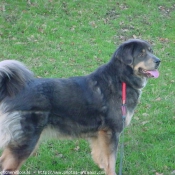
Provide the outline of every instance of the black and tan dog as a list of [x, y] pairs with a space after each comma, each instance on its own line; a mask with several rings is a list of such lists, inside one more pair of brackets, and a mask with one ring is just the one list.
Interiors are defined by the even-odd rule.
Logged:
[[106, 64], [100, 67], [94, 72], [86, 76], [74, 77], [66, 79], [40, 78], [34, 78], [33, 74], [25, 66], [19, 62], [14, 60], [7, 60], [0, 62], [0, 148], [4, 149], [0, 160], [0, 165], [2, 174], [9, 174], [5, 171], [13, 172], [19, 169], [22, 164], [31, 154], [35, 148], [41, 136], [48, 131], [59, 137], [84, 138], [89, 140], [92, 151], [92, 156], [95, 162], [100, 168], [104, 169], [107, 175], [115, 175], [116, 153], [120, 134], [123, 128], [122, 122], [121, 101], [121, 85], [124, 81], [127, 86], [127, 106], [126, 125], [129, 124], [141, 94], [141, 90], [145, 87], [148, 78], [153, 77], [158, 77], [159, 73], [157, 69], [160, 63], [160, 61], [153, 53], [149, 43], [142, 40], [134, 39], [136, 40], [129, 40], [120, 45], [113, 55], [111, 60]]

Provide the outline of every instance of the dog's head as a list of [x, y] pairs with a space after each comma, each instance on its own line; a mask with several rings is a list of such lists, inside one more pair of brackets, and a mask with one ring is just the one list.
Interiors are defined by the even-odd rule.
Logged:
[[131, 66], [133, 69], [135, 75], [148, 78], [152, 77], [157, 78], [159, 75], [158, 68], [160, 64], [160, 59], [158, 58], [154, 55], [150, 45], [148, 42], [138, 39], [132, 39], [125, 42], [121, 45], [119, 47], [115, 53], [114, 57], [118, 59], [125, 64]]

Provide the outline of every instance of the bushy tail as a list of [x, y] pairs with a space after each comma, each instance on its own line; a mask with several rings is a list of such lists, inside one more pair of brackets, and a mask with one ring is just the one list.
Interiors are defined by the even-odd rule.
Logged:
[[5, 60], [1, 62], [0, 63], [0, 102], [7, 96], [13, 96], [15, 95], [25, 86], [26, 82], [30, 81], [34, 77], [32, 72], [25, 67], [21, 62], [14, 60]]

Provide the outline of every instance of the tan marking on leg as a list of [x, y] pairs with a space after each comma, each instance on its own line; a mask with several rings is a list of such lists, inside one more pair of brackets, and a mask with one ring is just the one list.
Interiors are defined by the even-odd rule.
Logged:
[[111, 135], [112, 135], [110, 131], [99, 131], [98, 134], [99, 135], [95, 138], [91, 138], [90, 140], [90, 144], [92, 151], [91, 153], [93, 158], [95, 162], [100, 168], [105, 170], [106, 175], [116, 175], [115, 171], [116, 155], [115, 156], [116, 152], [117, 151], [113, 150], [110, 139], [111, 139]]
[[6, 148], [3, 152], [2, 156], [0, 158], [0, 164], [3, 172], [4, 171], [10, 171], [14, 174], [12, 175], [16, 175], [19, 173], [15, 173], [13, 172], [18, 171], [24, 161], [24, 158], [23, 160], [18, 158], [19, 157], [16, 157], [10, 149]]

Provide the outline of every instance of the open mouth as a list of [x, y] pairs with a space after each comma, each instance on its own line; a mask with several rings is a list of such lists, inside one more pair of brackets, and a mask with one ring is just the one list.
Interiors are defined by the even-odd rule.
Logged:
[[149, 78], [153, 77], [154, 78], [158, 78], [159, 76], [159, 71], [157, 69], [153, 70], [147, 70], [140, 68], [139, 67], [139, 72], [146, 77]]

